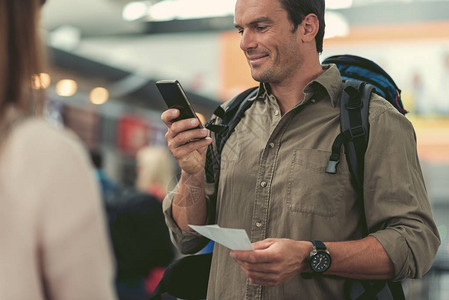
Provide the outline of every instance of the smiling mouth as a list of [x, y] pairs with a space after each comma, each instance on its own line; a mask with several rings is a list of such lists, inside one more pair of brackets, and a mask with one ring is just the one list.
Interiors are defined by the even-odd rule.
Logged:
[[262, 54], [258, 55], [255, 55], [247, 56], [248, 62], [253, 66], [262, 63], [268, 56], [267, 54]]

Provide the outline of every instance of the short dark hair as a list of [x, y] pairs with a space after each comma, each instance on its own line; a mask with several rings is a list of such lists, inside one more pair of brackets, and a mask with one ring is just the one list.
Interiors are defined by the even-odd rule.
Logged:
[[295, 31], [302, 22], [307, 15], [311, 13], [315, 14], [318, 18], [319, 22], [319, 29], [317, 34], [315, 38], [316, 46], [318, 53], [321, 53], [323, 50], [323, 42], [325, 27], [324, 15], [325, 9], [325, 0], [279, 0], [283, 8], [287, 11], [289, 19], [293, 23], [294, 27], [293, 31]]

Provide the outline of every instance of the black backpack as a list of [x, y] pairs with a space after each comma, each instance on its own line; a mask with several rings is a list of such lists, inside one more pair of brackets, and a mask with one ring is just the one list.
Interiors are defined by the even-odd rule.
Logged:
[[[344, 145], [347, 162], [350, 170], [352, 183], [357, 192], [360, 201], [363, 206], [363, 180], [364, 158], [369, 136], [368, 110], [371, 93], [377, 93], [393, 105], [397, 110], [403, 114], [407, 113], [403, 106], [400, 95], [401, 91], [390, 76], [378, 65], [372, 61], [361, 57], [350, 55], [339, 55], [329, 57], [323, 61], [323, 64], [336, 64], [344, 81], [344, 85], [340, 103], [341, 107], [340, 123], [341, 129], [332, 146], [332, 151], [325, 173], [334, 174], [338, 171], [341, 146]], [[212, 149], [208, 148], [205, 173], [207, 182], [218, 185], [221, 153], [225, 144], [237, 125], [253, 102], [248, 100], [255, 96], [258, 91], [258, 87], [252, 87], [238, 95], [224, 108], [219, 106], [214, 113], [219, 119], [219, 124], [216, 118], [207, 123], [205, 127], [215, 133], [217, 156], [214, 156]], [[405, 299], [401, 283], [381, 280], [377, 281], [370, 281], [348, 280], [348, 284], [345, 289], [345, 299], [389, 299], [400, 300]], [[208, 275], [209, 270], [197, 270], [193, 271]], [[364, 228], [364, 235], [369, 234], [365, 223]], [[210, 261], [209, 257], [203, 259]]]

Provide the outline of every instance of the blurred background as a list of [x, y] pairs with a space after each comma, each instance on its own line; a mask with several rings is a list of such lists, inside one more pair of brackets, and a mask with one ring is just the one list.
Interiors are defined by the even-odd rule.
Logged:
[[[48, 117], [57, 124], [68, 127], [77, 133], [89, 149], [102, 154], [104, 172], [115, 181], [130, 185], [135, 185], [137, 168], [136, 155], [141, 148], [154, 145], [165, 146], [165, 127], [160, 120], [160, 115], [165, 106], [154, 84], [159, 79], [179, 79], [195, 108], [207, 121], [218, 105], [243, 90], [256, 84], [251, 78], [248, 66], [239, 46], [239, 36], [233, 26], [233, 15], [235, 0], [161, 0], [134, 1], [122, 0], [48, 0], [43, 12], [43, 30], [48, 51], [48, 72], [41, 74], [43, 88], [47, 89], [49, 98]], [[421, 280], [408, 280], [404, 284], [409, 299], [449, 299], [449, 242], [448, 237], [449, 215], [449, 0], [326, 0], [326, 35], [321, 59], [336, 54], [356, 54], [375, 61], [391, 75], [401, 89], [404, 105], [409, 111], [407, 118], [414, 124], [418, 141], [418, 150], [436, 220], [442, 239], [442, 244], [432, 270]]]

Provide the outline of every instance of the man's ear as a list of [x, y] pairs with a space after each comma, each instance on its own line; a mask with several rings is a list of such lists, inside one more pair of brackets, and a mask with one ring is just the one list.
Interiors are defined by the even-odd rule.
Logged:
[[316, 35], [317, 35], [319, 28], [319, 22], [318, 18], [315, 14], [311, 13], [304, 18], [304, 19], [300, 25], [302, 29], [302, 41], [305, 42], [310, 42], [314, 41]]

